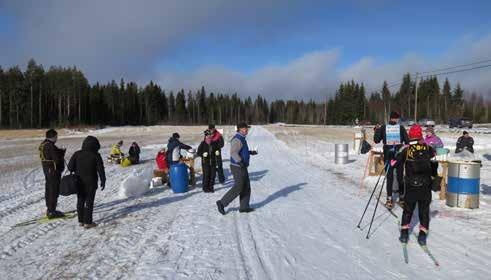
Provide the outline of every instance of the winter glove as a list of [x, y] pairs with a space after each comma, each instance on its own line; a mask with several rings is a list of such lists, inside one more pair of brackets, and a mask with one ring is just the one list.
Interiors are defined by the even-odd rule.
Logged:
[[206, 157], [204, 158], [208, 157], [208, 153], [206, 152], [204, 152], [203, 155], [203, 157]]
[[259, 153], [257, 151], [253, 150], [254, 151], [250, 151], [250, 155], [256, 155]]
[[220, 151], [216, 150], [218, 151], [215, 151], [215, 155], [218, 156], [220, 155]]
[[390, 164], [393, 168], [396, 164], [398, 162], [395, 160], [391, 160], [390, 163]]
[[100, 185], [101, 189], [102, 192], [105, 188], [105, 183], [101, 183], [101, 187]]

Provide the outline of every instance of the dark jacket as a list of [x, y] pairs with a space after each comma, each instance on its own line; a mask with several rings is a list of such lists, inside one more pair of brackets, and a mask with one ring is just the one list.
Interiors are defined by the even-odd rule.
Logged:
[[[221, 150], [220, 143], [216, 142], [212, 142], [208, 144], [204, 141], [202, 141], [199, 146], [198, 148], [197, 155], [202, 158], [202, 165], [205, 166], [211, 165], [216, 166], [217, 163], [220, 158], [221, 161]], [[207, 153], [206, 156], [203, 154]]]
[[[384, 146], [383, 145], [384, 158], [385, 162], [395, 158], [396, 151], [397, 151], [401, 148], [403, 144], [409, 144], [409, 140], [408, 137], [407, 132], [404, 126], [399, 125], [400, 133], [398, 141], [400, 143], [395, 145], [388, 144], [386, 131], [388, 127], [384, 124], [380, 128], [375, 130], [374, 137], [374, 142], [377, 143], [383, 142]], [[396, 125], [396, 123], [389, 122], [389, 125]]]
[[129, 158], [133, 165], [139, 163], [140, 157], [140, 148], [137, 143], [133, 143], [130, 148], [129, 151]]
[[168, 164], [170, 165], [175, 164], [179, 162], [179, 160], [172, 160], [173, 156], [173, 153], [180, 156], [180, 150], [183, 149], [188, 150], [193, 148], [189, 146], [180, 142], [179, 139], [171, 137], [168, 142], [167, 149], [166, 159]]
[[222, 163], [222, 159], [221, 150], [224, 146], [224, 140], [222, 135], [217, 131], [216, 130], [212, 137], [212, 143], [217, 145], [219, 151], [219, 155], [216, 157], [217, 163], [221, 165]]
[[83, 186], [90, 189], [97, 188], [98, 175], [101, 181], [101, 185], [105, 185], [106, 179], [103, 161], [99, 153], [100, 145], [98, 139], [92, 136], [87, 136], [82, 145], [82, 149], [78, 151], [72, 156], [68, 165], [68, 169], [73, 172], [79, 177], [81, 181]]
[[61, 176], [61, 174], [64, 170], [65, 166], [64, 162], [65, 150], [63, 149], [59, 149], [55, 144], [55, 143], [47, 139], [46, 139], [40, 144], [39, 148], [39, 153], [42, 164], [43, 170], [46, 176], [54, 175]]
[[397, 160], [404, 168], [405, 178], [404, 176], [406, 190], [405, 191], [405, 200], [411, 202], [421, 200], [431, 200], [431, 186], [433, 178], [437, 176], [438, 162], [430, 160], [435, 156], [435, 150], [430, 146], [424, 143], [412, 142], [410, 145], [397, 154]]
[[474, 141], [472, 137], [466, 137], [462, 136], [458, 138], [456, 145], [456, 149], [455, 153], [459, 153], [466, 149], [472, 153], [474, 153], [474, 151], [473, 147]]

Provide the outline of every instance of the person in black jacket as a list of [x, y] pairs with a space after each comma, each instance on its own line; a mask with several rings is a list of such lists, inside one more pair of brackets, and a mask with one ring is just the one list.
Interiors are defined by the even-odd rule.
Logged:
[[203, 182], [203, 192], [214, 192], [214, 187], [216, 170], [218, 158], [217, 151], [220, 151], [220, 146], [218, 142], [212, 142], [213, 132], [209, 129], [204, 132], [205, 134], [205, 138], [200, 144], [198, 148], [197, 155], [202, 158]]
[[47, 217], [50, 218], [64, 217], [64, 213], [56, 210], [60, 184], [61, 179], [61, 175], [65, 167], [64, 155], [65, 156], [66, 149], [60, 149], [55, 144], [58, 138], [58, 133], [53, 129], [51, 129], [46, 132], [46, 139], [39, 145], [39, 153], [45, 178], [46, 182], [45, 187], [45, 198], [47, 210]]
[[394, 168], [397, 174], [397, 179], [399, 187], [399, 199], [402, 203], [404, 195], [404, 191], [403, 170], [399, 164], [391, 165], [391, 161], [395, 160], [396, 152], [401, 148], [403, 144], [409, 144], [408, 137], [405, 127], [397, 123], [400, 117], [397, 112], [391, 112], [389, 123], [385, 125], [375, 127], [374, 140], [375, 143], [379, 143], [382, 141], [384, 145], [383, 148], [387, 186], [386, 184], [387, 198], [386, 204], [387, 208], [392, 209], [393, 205], [393, 201], [392, 196], [393, 192]]
[[459, 137], [456, 144], [456, 148], [455, 153], [459, 153], [463, 151], [463, 150], [467, 150], [472, 153], [474, 153], [474, 151], [473, 147], [474, 141], [467, 131], [463, 131], [463, 136]]
[[138, 164], [140, 159], [140, 149], [139, 145], [135, 142], [134, 141], [130, 147], [129, 152], [129, 157], [128, 157], [132, 164]]
[[99, 154], [100, 144], [97, 138], [93, 136], [87, 136], [83, 142], [82, 149], [76, 152], [72, 157], [68, 165], [68, 169], [79, 177], [79, 191], [77, 195], [77, 210], [79, 225], [87, 228], [91, 228], [97, 226], [93, 221], [93, 211], [95, 195], [98, 185], [98, 176], [100, 179], [101, 190], [104, 190], [106, 181], [103, 161], [101, 155]]
[[420, 245], [426, 245], [426, 239], [429, 228], [430, 216], [430, 206], [432, 198], [431, 190], [431, 186], [435, 177], [437, 176], [438, 162], [430, 160], [435, 156], [435, 150], [430, 146], [424, 143], [422, 130], [419, 125], [413, 125], [409, 131], [410, 146], [400, 149], [402, 150], [397, 156], [397, 161], [403, 166], [405, 173], [405, 184], [406, 188], [401, 225], [400, 242], [407, 243], [409, 236], [409, 231], [412, 216], [417, 203], [420, 223], [420, 231], [418, 237], [418, 241]]
[[180, 162], [181, 156], [180, 151], [181, 153], [181, 149], [190, 150], [193, 148], [179, 141], [180, 136], [176, 131], [169, 140], [167, 146], [167, 151], [166, 158], [167, 162], [169, 165], [169, 167]]
[[222, 157], [221, 150], [224, 146], [224, 140], [222, 134], [217, 130], [216, 129], [214, 124], [210, 124], [208, 128], [212, 134], [211, 135], [211, 141], [219, 148], [215, 151], [216, 161], [216, 172], [218, 175], [219, 182], [223, 185], [225, 181], [225, 177], [223, 167], [223, 162]]

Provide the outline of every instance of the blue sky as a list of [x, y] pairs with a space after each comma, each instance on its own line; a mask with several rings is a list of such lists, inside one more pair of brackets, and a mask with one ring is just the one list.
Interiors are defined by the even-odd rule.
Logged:
[[[0, 52], [0, 65], [7, 66], [17, 64], [24, 65], [30, 56], [46, 65], [78, 65], [92, 81], [124, 78], [139, 81], [157, 80], [171, 87], [196, 87], [204, 83], [217, 90], [234, 90], [231, 81], [238, 82], [236, 90], [248, 94], [258, 92], [281, 91], [281, 79], [294, 80], [297, 72], [307, 69], [318, 72], [292, 85], [296, 92], [289, 92], [287, 96], [303, 95], [316, 97], [316, 91], [331, 91], [339, 81], [346, 79], [359, 79], [375, 88], [384, 80], [398, 79], [403, 72], [422, 71], [463, 62], [472, 62], [478, 59], [490, 59], [491, 53], [486, 51], [491, 35], [491, 1], [424, 1], [357, 0], [345, 1], [282, 1], [272, 0], [230, 1], [221, 0], [199, 1], [176, 0], [156, 1], [151, 0], [138, 2], [126, 0], [86, 1], [80, 3], [52, 1], [0, 1], [0, 43], [4, 42], [4, 51]], [[464, 75], [454, 78], [476, 89], [482, 89], [484, 81], [471, 80]], [[319, 77], [321, 86], [304, 88], [299, 84], [316, 83], [312, 76]], [[264, 74], [273, 75], [268, 81]], [[323, 76], [336, 76], [331, 79]]]

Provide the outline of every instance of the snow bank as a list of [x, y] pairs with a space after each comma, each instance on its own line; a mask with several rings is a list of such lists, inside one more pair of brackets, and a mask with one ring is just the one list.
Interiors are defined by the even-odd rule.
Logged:
[[147, 168], [139, 171], [133, 170], [132, 174], [122, 181], [119, 190], [118, 194], [121, 199], [130, 197], [141, 196], [149, 190], [150, 184], [152, 177], [152, 168]]

